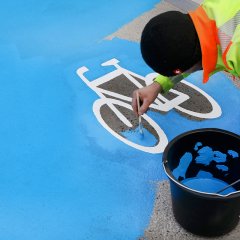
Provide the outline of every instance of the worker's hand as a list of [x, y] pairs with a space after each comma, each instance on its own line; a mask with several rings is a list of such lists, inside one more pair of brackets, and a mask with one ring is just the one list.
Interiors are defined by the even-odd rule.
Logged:
[[[154, 101], [158, 95], [161, 91], [161, 85], [158, 83], [154, 82], [150, 85], [134, 91], [133, 94], [132, 102], [132, 106], [134, 113], [138, 116], [143, 114], [147, 111], [149, 107]], [[137, 92], [138, 92], [140, 103], [140, 108], [138, 111], [137, 96]]]

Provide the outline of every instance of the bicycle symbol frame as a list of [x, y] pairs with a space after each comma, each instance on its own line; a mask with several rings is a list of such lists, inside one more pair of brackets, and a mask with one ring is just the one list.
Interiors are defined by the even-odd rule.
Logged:
[[[123, 75], [137, 88], [142, 88], [143, 86], [138, 79], [142, 80], [148, 86], [157, 75], [156, 73], [150, 73], [144, 77], [121, 67], [117, 59], [114, 58], [101, 64], [102, 67], [112, 66], [116, 69], [96, 79], [91, 81], [85, 77], [85, 73], [90, 70], [84, 66], [77, 69], [77, 74], [100, 98], [93, 103], [93, 111], [97, 119], [104, 128], [121, 141], [130, 146], [139, 150], [150, 153], [162, 153], [168, 143], [168, 140], [166, 135], [159, 125], [145, 113], [142, 117], [154, 129], [157, 134], [158, 142], [153, 146], [144, 146], [131, 141], [126, 138], [120, 133], [113, 130], [106, 122], [101, 114], [101, 108], [104, 106], [108, 106], [121, 122], [125, 124], [129, 129], [133, 129], [134, 127], [131, 122], [116, 106], [119, 106], [132, 111], [131, 103], [132, 99], [130, 96], [126, 96], [122, 94], [101, 88], [100, 86], [122, 75]], [[173, 99], [169, 100], [160, 93], [152, 105], [150, 105], [150, 109], [163, 112], [168, 112], [173, 109], [175, 109], [185, 114], [201, 119], [212, 119], [220, 117], [222, 113], [221, 108], [215, 100], [205, 92], [196, 86], [182, 79], [181, 83], [196, 91], [210, 103], [212, 107], [211, 111], [206, 113], [196, 112], [185, 108], [180, 105], [188, 100], [190, 97], [186, 94], [171, 88], [170, 92], [176, 96]]]

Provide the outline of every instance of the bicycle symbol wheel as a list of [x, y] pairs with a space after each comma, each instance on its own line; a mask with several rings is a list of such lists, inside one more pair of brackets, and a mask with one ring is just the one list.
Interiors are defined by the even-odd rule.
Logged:
[[181, 82], [176, 85], [174, 89], [186, 94], [190, 97], [190, 98], [183, 103], [177, 106], [175, 106], [175, 110], [180, 113], [187, 116], [188, 118], [200, 120], [203, 119], [214, 119], [219, 117], [223, 114], [221, 108], [215, 100], [209, 95], [201, 89], [194, 85], [184, 80], [181, 81]]
[[[93, 107], [93, 111], [100, 124], [115, 137], [126, 144], [134, 148], [145, 152], [152, 153], [162, 153], [167, 145], [168, 141], [167, 137], [164, 132], [155, 121], [148, 116], [146, 114], [142, 115], [143, 120], [144, 132], [144, 139], [146, 133], [146, 137], [150, 137], [152, 141], [151, 142], [151, 146], [143, 144], [149, 143], [149, 141], [136, 141], [135, 142], [136, 138], [132, 138], [123, 133], [130, 133], [130, 135], [136, 135], [136, 129], [138, 125], [136, 118], [133, 113], [131, 105], [121, 101], [114, 99], [99, 99], [94, 102]], [[108, 107], [110, 104], [117, 108], [123, 114], [131, 121], [132, 127], [127, 126], [127, 124], [120, 120], [114, 111], [113, 111]], [[134, 118], [136, 120], [130, 120]]]

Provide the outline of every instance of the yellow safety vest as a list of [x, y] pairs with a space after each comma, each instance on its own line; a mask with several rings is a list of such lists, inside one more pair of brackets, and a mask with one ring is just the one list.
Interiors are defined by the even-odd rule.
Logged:
[[[219, 71], [225, 71], [229, 73], [233, 80], [240, 80], [240, 0], [233, 0], [229, 1], [225, 0], [205, 0], [197, 9], [189, 13], [198, 34], [201, 47], [202, 54], [203, 82], [206, 83], [211, 75]], [[163, 89], [163, 92], [167, 92], [178, 82], [188, 75], [183, 73], [181, 75], [173, 77], [167, 77], [160, 75], [154, 80], [159, 83], [160, 83]]]

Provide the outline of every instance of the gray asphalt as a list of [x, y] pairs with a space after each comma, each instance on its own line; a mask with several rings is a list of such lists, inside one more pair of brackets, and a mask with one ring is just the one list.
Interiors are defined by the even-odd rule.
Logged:
[[141, 240], [200, 240], [211, 240], [215, 239], [220, 240], [240, 240], [240, 224], [238, 224], [236, 228], [229, 233], [220, 237], [213, 238], [209, 238], [197, 236], [190, 233], [185, 230], [175, 221], [172, 210], [170, 188], [169, 181], [165, 181], [163, 182], [157, 183], [157, 189], [155, 202], [152, 216], [149, 224], [145, 232], [144, 237], [141, 238]]

